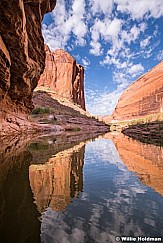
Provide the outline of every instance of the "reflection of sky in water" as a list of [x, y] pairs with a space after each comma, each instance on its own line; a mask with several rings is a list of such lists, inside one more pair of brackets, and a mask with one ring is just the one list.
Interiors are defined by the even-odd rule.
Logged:
[[57, 212], [49, 208], [42, 214], [41, 235], [42, 242], [76, 243], [89, 242], [115, 242], [115, 236], [127, 235], [130, 236], [163, 236], [162, 226], [163, 224], [163, 197], [156, 193], [151, 189], [142, 184], [134, 174], [128, 170], [121, 160], [115, 147], [111, 140], [103, 139], [98, 139], [94, 141], [86, 144], [83, 172], [84, 181], [83, 192], [80, 193], [79, 198], [74, 198], [69, 206], [67, 206], [65, 211]]

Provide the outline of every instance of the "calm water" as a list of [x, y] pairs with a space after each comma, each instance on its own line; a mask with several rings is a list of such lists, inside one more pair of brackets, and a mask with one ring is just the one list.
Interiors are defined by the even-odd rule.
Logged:
[[53, 243], [116, 242], [115, 236], [126, 236], [135, 237], [140, 236], [163, 237], [163, 149], [152, 145], [146, 145], [117, 134], [107, 134], [95, 139], [82, 142], [76, 142], [76, 138], [72, 137], [63, 137], [50, 136], [33, 140], [24, 145], [24, 138], [13, 141], [11, 145], [2, 146], [0, 169], [0, 242], [9, 243], [38, 242]]

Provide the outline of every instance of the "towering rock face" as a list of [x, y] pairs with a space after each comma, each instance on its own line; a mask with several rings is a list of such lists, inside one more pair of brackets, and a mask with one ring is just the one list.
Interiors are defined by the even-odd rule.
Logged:
[[113, 119], [118, 120], [129, 120], [142, 117], [148, 115], [158, 113], [162, 113], [163, 111], [163, 61], [156, 66], [148, 72], [142, 76], [128, 87], [119, 100], [117, 105], [112, 115]]
[[79, 105], [85, 110], [84, 88], [84, 70], [82, 66], [76, 63], [75, 59], [69, 54], [65, 51], [61, 49], [58, 49], [53, 52], [51, 52], [49, 48], [46, 44], [45, 46], [46, 56], [45, 69], [43, 74], [42, 74], [38, 83], [38, 86], [44, 86], [53, 90], [58, 94], [62, 96]]
[[20, 127], [25, 129], [25, 120], [27, 117], [27, 113], [33, 108], [32, 101], [32, 91], [37, 85], [38, 80], [44, 69], [45, 58], [44, 43], [41, 31], [41, 22], [44, 14], [52, 10], [55, 6], [56, 0], [14, 0], [9, 1], [7, 0], [1, 0], [0, 9], [0, 125], [1, 134], [14, 130], [20, 130]]

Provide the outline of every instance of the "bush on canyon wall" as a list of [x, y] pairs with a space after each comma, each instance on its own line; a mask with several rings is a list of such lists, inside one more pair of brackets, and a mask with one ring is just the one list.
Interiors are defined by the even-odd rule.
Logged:
[[33, 109], [31, 113], [32, 114], [49, 114], [50, 112], [50, 108], [48, 107], [37, 107]]

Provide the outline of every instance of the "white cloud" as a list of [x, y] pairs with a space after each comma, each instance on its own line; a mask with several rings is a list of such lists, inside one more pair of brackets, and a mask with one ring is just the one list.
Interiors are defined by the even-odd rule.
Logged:
[[132, 40], [136, 40], [139, 36], [141, 30], [137, 27], [136, 26], [135, 24], [131, 29], [130, 31]]
[[[119, 56], [119, 58], [122, 57], [127, 60], [124, 62], [128, 62], [130, 58], [132, 58], [130, 47], [127, 46], [131, 44], [131, 42], [133, 42], [138, 41], [140, 34], [146, 29], [146, 25], [143, 23], [142, 23], [137, 26], [135, 24], [129, 29], [128, 27], [128, 30], [122, 30], [122, 24], [123, 22], [116, 19], [116, 20], [113, 21], [116, 22], [118, 21], [118, 24], [115, 25], [113, 24], [114, 27], [110, 29], [114, 29], [114, 34], [112, 34], [111, 39], [112, 39], [111, 46], [106, 55], [102, 63], [106, 65], [107, 64], [111, 64], [118, 65], [117, 69], [118, 68], [119, 68], [120, 61], [116, 58]], [[118, 28], [115, 28], [115, 26], [118, 26]]]
[[148, 45], [149, 45], [151, 37], [152, 36], [148, 36], [148, 37], [141, 41], [140, 43], [140, 47], [143, 49]]
[[111, 21], [110, 19], [106, 18], [103, 20], [95, 19], [94, 23], [90, 30], [92, 40], [98, 40], [100, 37], [106, 41], [112, 41], [116, 39], [120, 33], [122, 24], [122, 20], [115, 18]]
[[87, 57], [85, 57], [81, 60], [82, 62], [82, 63], [85, 69], [87, 69], [90, 64], [90, 62]]
[[128, 69], [125, 69], [119, 70], [118, 68], [118, 70], [114, 70], [113, 75], [113, 80], [116, 84], [117, 83], [122, 86], [126, 87], [127, 84], [129, 84], [130, 78], [130, 77], [127, 71], [124, 71]]
[[97, 41], [91, 41], [90, 44], [91, 48], [89, 52], [90, 53], [96, 56], [98, 56], [102, 55], [103, 51], [101, 48], [101, 44]]
[[92, 13], [95, 14], [101, 12], [105, 14], [110, 14], [112, 12], [113, 4], [113, 0], [102, 1], [100, 0], [92, 0], [94, 1], [90, 1], [91, 9]]
[[118, 101], [118, 100], [125, 89], [128, 85], [129, 84], [125, 81], [119, 85], [118, 86], [116, 90], [112, 92], [100, 92], [99, 90], [93, 91], [89, 89], [86, 89], [85, 91], [85, 95], [87, 107], [87, 109], [91, 114], [96, 115], [100, 115], [104, 116], [105, 115], [112, 114], [113, 111]]
[[110, 55], [110, 51], [108, 51], [108, 55], [105, 58], [100, 64], [109, 66], [110, 65], [114, 65], [113, 77], [112, 75], [112, 77], [114, 82], [120, 84], [129, 84], [132, 80], [132, 79], [141, 74], [144, 70], [144, 68], [141, 63], [137, 64], [135, 64], [130, 60], [132, 57], [132, 53], [128, 54], [128, 49], [124, 50], [123, 51], [126, 57], [124, 62], [123, 60], [122, 62], [121, 55], [117, 52], [115, 55], [115, 57]]
[[114, 48], [120, 48], [119, 44], [121, 43], [118, 40], [118, 35], [120, 34], [122, 25], [122, 21], [116, 18], [115, 18], [111, 21], [110, 19], [106, 18], [103, 20], [95, 19], [93, 26], [90, 29], [91, 39], [92, 39], [90, 43], [91, 47], [90, 53], [97, 56], [102, 54], [101, 44], [102, 40], [104, 42], [112, 43], [112, 44], [117, 47]]
[[91, 48], [89, 52], [94, 55], [97, 56], [101, 55], [103, 51], [102, 52], [101, 45], [101, 44], [99, 40], [101, 35], [106, 32], [106, 25], [104, 21], [100, 21], [99, 19], [95, 19], [93, 26], [90, 29], [91, 39], [90, 44]]
[[134, 79], [144, 71], [144, 68], [141, 63], [135, 65], [131, 62], [123, 62], [122, 63], [120, 59], [112, 58], [114, 57], [110, 58], [110, 60], [108, 56], [108, 63], [113, 64], [119, 69], [114, 69], [113, 76], [113, 81], [118, 84], [117, 89], [111, 92], [100, 92], [99, 90], [93, 91], [89, 90], [91, 89], [86, 89], [85, 94], [86, 99], [87, 109], [90, 113], [96, 115], [98, 114], [104, 116], [102, 115], [107, 115], [112, 114], [113, 111], [121, 95], [130, 83], [133, 77]]
[[160, 50], [157, 55], [156, 58], [156, 59], [160, 61], [163, 60], [163, 50]]
[[[122, 22], [120, 19], [114, 18], [107, 27], [106, 29], [106, 33], [103, 33], [104, 39], [106, 38], [107, 40], [106, 36], [109, 35], [111, 37], [112, 41], [116, 39], [120, 33], [121, 30]], [[107, 23], [106, 24], [107, 26]]]
[[143, 68], [142, 64], [138, 63], [140, 64], [133, 65], [128, 69], [128, 73], [134, 78], [135, 77], [144, 71], [144, 66]]
[[117, 5], [117, 10], [123, 13], [127, 13], [130, 14], [133, 19], [141, 19], [145, 16], [157, 18], [163, 15], [163, 1], [161, 0], [156, 0], [152, 1], [146, 0], [137, 1], [133, 0], [114, 0], [114, 1]]
[[[133, 61], [136, 52], [131, 49], [130, 44], [133, 43], [138, 43], [139, 38], [140, 40], [140, 35], [144, 32], [147, 27], [146, 23], [141, 23], [137, 25], [135, 24], [134, 23], [132, 27], [127, 27], [126, 29], [122, 29], [123, 20], [120, 23], [119, 34], [117, 31], [117, 34], [114, 40], [111, 44], [110, 48], [107, 53], [103, 60], [99, 64], [104, 65], [108, 66], [113, 65], [114, 67], [113, 76], [112, 78], [115, 83], [122, 84], [129, 84], [132, 80], [134, 78], [140, 74], [144, 71], [144, 68], [141, 63], [135, 65]], [[145, 39], [145, 42], [143, 38], [142, 42], [144, 45], [144, 49], [145, 47], [145, 43], [147, 46], [147, 40], [149, 41], [151, 37], [150, 36]], [[148, 52], [144, 50], [143, 50], [143, 55]]]
[[45, 43], [49, 45], [49, 47], [53, 50], [57, 48], [65, 48], [65, 47], [73, 34], [76, 38], [75, 43], [77, 45], [81, 45], [82, 47], [86, 43], [84, 38], [87, 32], [87, 26], [84, 19], [85, 19], [85, 0], [73, 0], [71, 8], [67, 9], [66, 8], [65, 1], [63, 0], [58, 0], [57, 3], [56, 7], [53, 11], [52, 13], [54, 18], [54, 22], [48, 26], [44, 25], [42, 26], [42, 30], [45, 41]]

